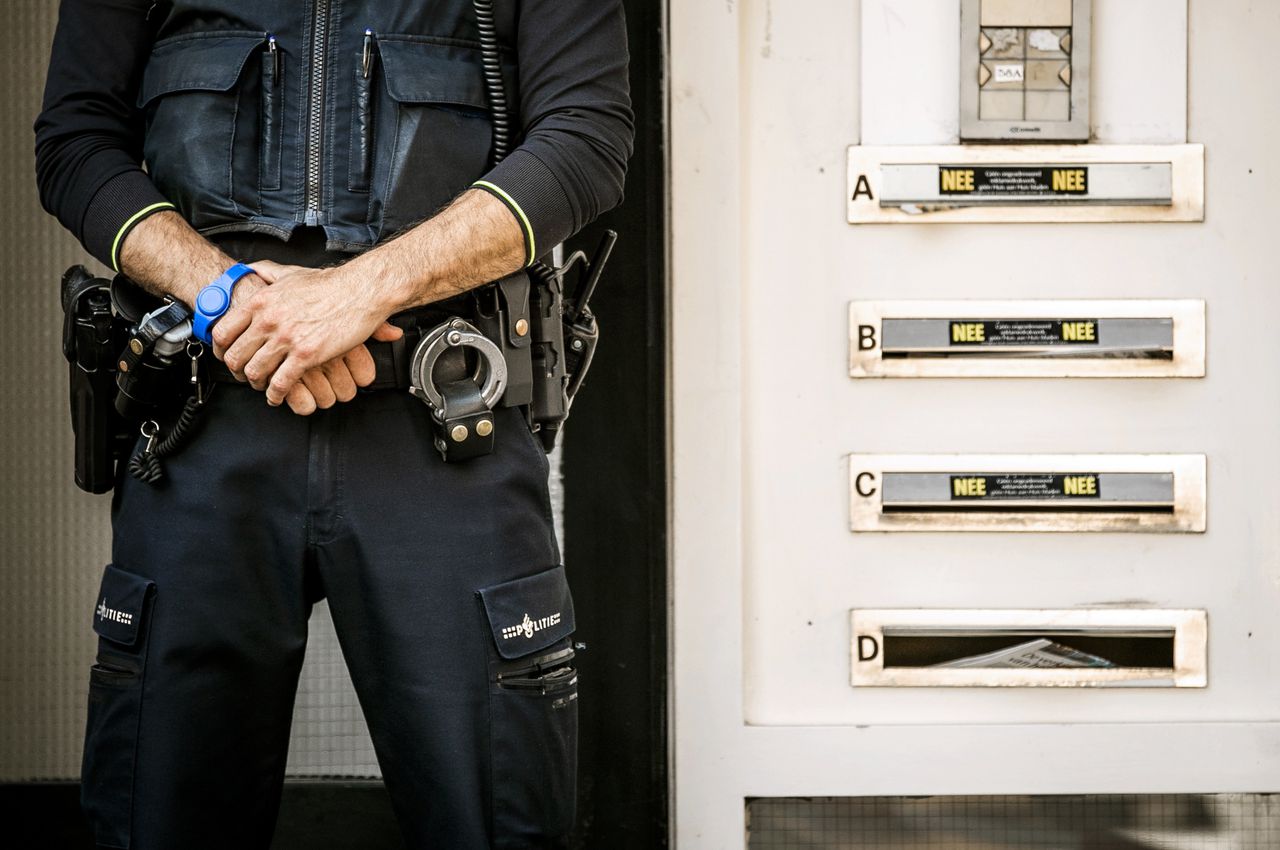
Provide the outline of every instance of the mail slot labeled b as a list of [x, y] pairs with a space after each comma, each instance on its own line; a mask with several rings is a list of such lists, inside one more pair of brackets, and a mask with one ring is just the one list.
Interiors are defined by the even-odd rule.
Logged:
[[1204, 687], [1206, 683], [1207, 614], [1199, 610], [1112, 609], [1021, 610], [906, 610], [852, 610], [852, 685], [890, 687]]
[[1205, 372], [1205, 309], [1203, 300], [1097, 300], [1033, 301], [853, 302], [850, 306], [850, 377], [1202, 377]]
[[903, 456], [851, 455], [850, 460], [851, 484], [851, 526], [853, 531], [1127, 531], [1202, 532], [1205, 526], [1205, 460], [1199, 455], [1093, 455]]

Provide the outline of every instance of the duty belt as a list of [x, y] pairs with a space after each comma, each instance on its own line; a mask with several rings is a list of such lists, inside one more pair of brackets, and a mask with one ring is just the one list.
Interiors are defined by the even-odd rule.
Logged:
[[[365, 391], [394, 390], [410, 392], [429, 408], [435, 445], [446, 462], [465, 460], [493, 452], [496, 406], [517, 407], [547, 452], [551, 451], [591, 363], [600, 334], [589, 303], [617, 237], [607, 230], [593, 258], [576, 251], [556, 269], [540, 263], [477, 290], [391, 319], [405, 333], [399, 341], [368, 343], [376, 375]], [[111, 282], [91, 278], [82, 268], [74, 268], [64, 277], [64, 352], [71, 363], [72, 420], [85, 426], [77, 429], [77, 484], [94, 493], [110, 489], [112, 468], [140, 433], [147, 438], [145, 448], [129, 462], [131, 473], [154, 484], [162, 475], [158, 460], [177, 450], [195, 431], [207, 399], [206, 381], [236, 382], [224, 364], [196, 345], [182, 346], [183, 339], [150, 327], [154, 321], [186, 309], [150, 296], [122, 276]], [[172, 394], [180, 409], [167, 434], [161, 434], [161, 399]], [[580, 267], [578, 283], [571, 297], [565, 293], [565, 276]], [[123, 339], [129, 348], [116, 357]]]
[[[528, 272], [519, 272], [482, 289], [469, 299], [459, 299], [397, 316], [392, 321], [405, 332], [401, 339], [391, 342], [368, 341], [367, 345], [375, 363], [375, 379], [364, 391], [407, 390], [430, 408], [435, 433], [434, 444], [446, 462], [461, 461], [491, 453], [494, 445], [494, 407], [528, 406], [534, 401], [532, 349], [531, 281]], [[210, 375], [214, 381], [235, 382], [235, 378], [220, 360], [210, 363]]]
[[[435, 434], [435, 446], [447, 462], [459, 461], [491, 453], [494, 439], [493, 408], [497, 406], [508, 383], [508, 365], [499, 347], [470, 322], [459, 317], [451, 317], [426, 330], [415, 325], [405, 328], [403, 337], [393, 342], [368, 341], [367, 347], [374, 361], [375, 377], [361, 392], [393, 390], [410, 392], [426, 403], [431, 412]], [[209, 357], [209, 375], [216, 382], [239, 383], [221, 361]]]
[[[366, 343], [375, 365], [375, 378], [371, 384], [361, 389], [362, 392], [393, 390], [407, 391], [411, 387], [410, 368], [412, 353], [426, 332], [415, 328], [404, 329], [404, 337], [394, 342], [382, 342], [371, 340]], [[209, 356], [208, 361], [209, 376], [214, 382], [229, 383], [240, 383], [221, 361]]]

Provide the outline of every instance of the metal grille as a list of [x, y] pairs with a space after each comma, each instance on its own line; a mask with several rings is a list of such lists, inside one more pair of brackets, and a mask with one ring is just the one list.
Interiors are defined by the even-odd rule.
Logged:
[[768, 798], [747, 802], [748, 850], [1007, 850], [1272, 850], [1280, 846], [1280, 795], [1223, 794], [1219, 795], [1144, 795], [814, 798]]

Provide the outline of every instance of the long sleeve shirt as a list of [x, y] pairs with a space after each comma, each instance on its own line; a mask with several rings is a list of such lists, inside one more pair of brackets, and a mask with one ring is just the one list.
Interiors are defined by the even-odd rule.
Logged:
[[[515, 149], [474, 184], [507, 204], [523, 230], [530, 261], [620, 201], [634, 130], [627, 80], [627, 42], [620, 0], [516, 0], [514, 44], [503, 44], [515, 54], [519, 84], [512, 100], [518, 133]], [[62, 0], [41, 114], [35, 124], [37, 177], [42, 205], [76, 236], [93, 256], [118, 269], [120, 246], [132, 227], [152, 213], [175, 206], [152, 182], [142, 163], [146, 123], [138, 95], [166, 5], [152, 0]]]

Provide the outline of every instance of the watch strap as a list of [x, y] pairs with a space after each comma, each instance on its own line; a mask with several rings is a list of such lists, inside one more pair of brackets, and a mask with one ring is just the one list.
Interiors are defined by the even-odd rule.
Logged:
[[253, 269], [246, 265], [237, 263], [215, 281], [201, 289], [195, 300], [193, 315], [193, 333], [199, 340], [208, 345], [212, 344], [212, 327], [229, 309], [234, 286], [244, 277], [254, 273]]

